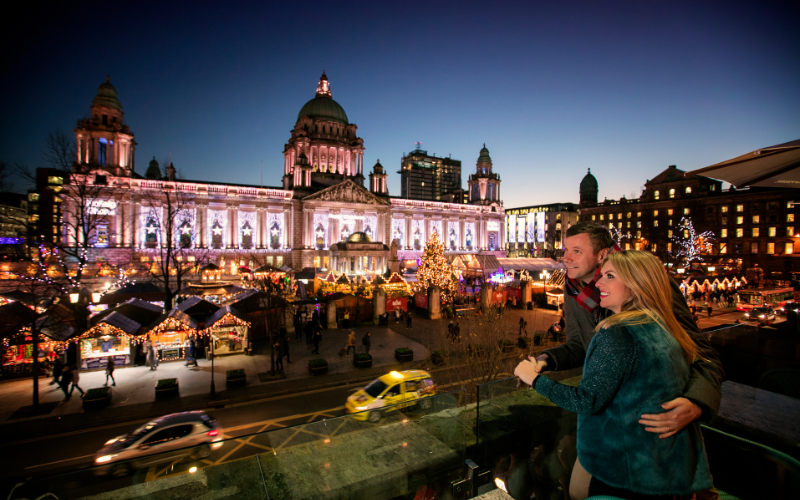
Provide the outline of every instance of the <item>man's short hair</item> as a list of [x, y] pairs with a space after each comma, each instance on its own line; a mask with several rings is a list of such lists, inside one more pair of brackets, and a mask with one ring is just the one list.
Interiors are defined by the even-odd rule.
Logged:
[[576, 236], [580, 234], [586, 234], [588, 235], [595, 254], [599, 253], [601, 250], [609, 248], [615, 244], [610, 233], [606, 228], [593, 222], [580, 222], [569, 227], [566, 232], [566, 237]]

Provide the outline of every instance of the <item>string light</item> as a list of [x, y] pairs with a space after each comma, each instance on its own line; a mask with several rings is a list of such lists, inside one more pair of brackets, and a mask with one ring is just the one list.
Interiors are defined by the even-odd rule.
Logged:
[[450, 265], [444, 255], [445, 250], [444, 245], [440, 242], [438, 232], [434, 231], [432, 236], [427, 243], [416, 274], [417, 282], [413, 284], [413, 290], [417, 293], [425, 293], [430, 286], [438, 286], [441, 290], [441, 299], [446, 304], [452, 302], [454, 296], [457, 291], [458, 284], [458, 280], [454, 273], [452, 266]]

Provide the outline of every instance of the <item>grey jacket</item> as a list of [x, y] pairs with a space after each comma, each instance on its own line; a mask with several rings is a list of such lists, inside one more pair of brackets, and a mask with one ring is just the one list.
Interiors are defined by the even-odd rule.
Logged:
[[[673, 310], [678, 321], [697, 344], [702, 360], [695, 362], [691, 367], [691, 374], [683, 395], [701, 408], [703, 413], [700, 421], [709, 422], [715, 419], [719, 408], [721, 396], [721, 384], [724, 377], [724, 371], [717, 352], [710, 345], [707, 339], [700, 332], [676, 283], [670, 279], [673, 299]], [[563, 345], [544, 351], [549, 357], [547, 370], [560, 371], [583, 366], [587, 349], [595, 333], [596, 321], [593, 314], [581, 307], [575, 298], [565, 293], [564, 309], [566, 341]], [[610, 311], [605, 311], [605, 316], [610, 315]]]

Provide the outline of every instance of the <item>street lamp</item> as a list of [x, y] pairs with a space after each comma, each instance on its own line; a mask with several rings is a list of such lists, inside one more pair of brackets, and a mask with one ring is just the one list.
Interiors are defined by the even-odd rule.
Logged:
[[209, 333], [209, 337], [211, 342], [211, 381], [210, 394], [213, 398], [215, 395], [215, 391], [214, 368], [214, 350], [215, 344], [214, 340], [213, 335]]
[[551, 277], [550, 273], [546, 270], [544, 270], [540, 273], [539, 277], [543, 282], [544, 291], [546, 294], [547, 290], [546, 288], [547, 280]]
[[77, 304], [79, 302], [80, 298], [80, 293], [76, 292], [74, 292], [69, 294], [69, 298], [71, 303], [73, 304]]
[[102, 294], [98, 292], [93, 292], [92, 295], [92, 300], [94, 304], [98, 303], [101, 299]]

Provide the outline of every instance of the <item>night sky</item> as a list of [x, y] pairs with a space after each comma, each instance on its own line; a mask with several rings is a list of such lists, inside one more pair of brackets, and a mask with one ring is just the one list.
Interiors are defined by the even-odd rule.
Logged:
[[638, 196], [645, 181], [673, 164], [688, 172], [756, 149], [800, 138], [800, 10], [798, 2], [607, 2], [609, 1], [503, 2], [331, 2], [204, 3], [200, 2], [38, 2], [17, 12], [3, 9], [0, 161], [43, 167], [42, 148], [48, 132], [60, 129], [71, 135], [77, 119], [86, 116], [98, 86], [110, 75], [136, 140], [136, 171], [143, 174], [150, 159], [170, 157], [185, 179], [259, 184], [262, 160], [265, 185], [280, 186], [283, 169], [282, 151], [302, 105], [312, 97], [323, 68], [330, 79], [333, 98], [342, 105], [365, 145], [365, 176], [377, 159], [390, 171], [389, 192], [399, 196], [399, 159], [419, 141], [429, 153], [461, 159], [464, 187], [484, 142], [503, 181], [501, 194], [506, 207], [578, 201], [578, 184], [589, 167], [600, 182], [600, 199]]

